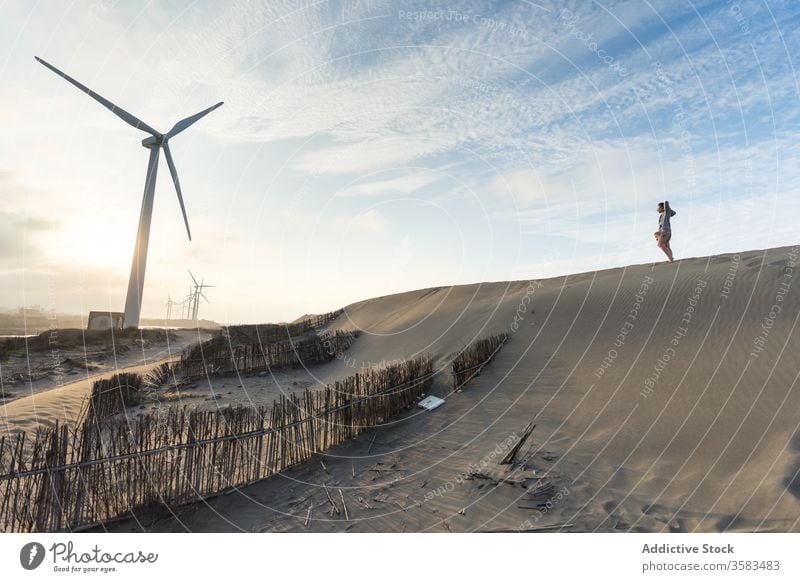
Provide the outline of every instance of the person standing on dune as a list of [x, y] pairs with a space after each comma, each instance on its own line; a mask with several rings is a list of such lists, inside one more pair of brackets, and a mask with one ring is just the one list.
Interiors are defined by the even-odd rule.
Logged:
[[657, 246], [665, 253], [670, 263], [673, 262], [673, 255], [670, 247], [671, 233], [671, 227], [670, 220], [676, 213], [670, 206], [668, 201], [658, 203], [657, 209], [659, 213], [658, 230], [654, 234], [657, 242]]

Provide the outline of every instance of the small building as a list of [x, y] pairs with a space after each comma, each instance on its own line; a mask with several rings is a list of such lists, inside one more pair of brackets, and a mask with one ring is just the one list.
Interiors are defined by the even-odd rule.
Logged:
[[87, 330], [97, 330], [122, 329], [124, 322], [124, 313], [120, 312], [112, 312], [90, 311], [87, 326]]

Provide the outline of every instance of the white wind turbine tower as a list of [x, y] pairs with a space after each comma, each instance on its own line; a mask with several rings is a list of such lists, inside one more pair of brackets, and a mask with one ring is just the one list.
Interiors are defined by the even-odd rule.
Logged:
[[151, 134], [141, 142], [144, 147], [150, 150], [143, 197], [124, 311], [124, 328], [139, 327], [144, 280], [158, 164], [161, 149], [163, 149], [176, 191], [190, 242], [191, 235], [178, 177], [168, 143], [170, 139], [183, 131], [200, 119], [224, 103], [220, 102], [196, 114], [179, 121], [165, 135], [159, 132], [38, 57], [35, 57], [37, 61], [60, 76], [97, 101], [131, 126]]
[[180, 305], [179, 303], [171, 299], [171, 296], [168, 292], [168, 300], [165, 305], [166, 309], [166, 319], [168, 322], [171, 318], [172, 312], [172, 308], [175, 306]]
[[207, 301], [205, 302], [210, 302], [204, 294], [202, 290], [205, 288], [213, 288], [213, 285], [206, 285], [204, 282], [204, 278], [199, 284], [190, 270], [189, 273], [194, 283], [194, 292], [191, 294], [192, 300], [191, 306], [192, 310], [192, 320], [196, 321], [198, 320], [199, 304], [200, 296]]
[[191, 309], [193, 302], [194, 292], [193, 294], [191, 283], [189, 287], [189, 292], [185, 299], [181, 302], [182, 308], [182, 319], [190, 319]]

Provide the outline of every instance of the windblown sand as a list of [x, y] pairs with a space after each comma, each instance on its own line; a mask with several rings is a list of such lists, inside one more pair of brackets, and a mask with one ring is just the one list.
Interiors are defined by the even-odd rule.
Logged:
[[[471, 531], [532, 528], [569, 522], [572, 531], [800, 531], [800, 388], [800, 335], [796, 326], [800, 313], [799, 248], [781, 248], [595, 272], [535, 282], [492, 283], [423, 290], [372, 299], [348, 306], [333, 327], [364, 332], [343, 360], [327, 365], [326, 378], [354, 371], [362, 365], [431, 352], [441, 367], [448, 363], [447, 356], [477, 338], [508, 331], [512, 338], [490, 366], [461, 393], [450, 394], [447, 373], [439, 378], [434, 392], [446, 397], [446, 403], [431, 413], [419, 409], [330, 451], [323, 458], [293, 467], [281, 474], [205, 502], [173, 509], [174, 515], [152, 523], [132, 519], [109, 526], [118, 531]], [[503, 468], [496, 463], [530, 420], [536, 423], [531, 448], [522, 450], [533, 474], [554, 485], [558, 493], [546, 508], [534, 509], [525, 488], [501, 481]], [[331, 516], [326, 488], [340, 508]], [[465, 478], [476, 465], [487, 478]]]

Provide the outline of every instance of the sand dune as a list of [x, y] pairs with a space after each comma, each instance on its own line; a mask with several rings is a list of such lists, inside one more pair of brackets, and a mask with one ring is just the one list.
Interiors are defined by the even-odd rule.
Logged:
[[[329, 452], [323, 468], [310, 462], [229, 495], [185, 508], [152, 526], [155, 531], [470, 531], [573, 523], [572, 531], [800, 531], [800, 391], [796, 383], [800, 366], [800, 287], [794, 265], [800, 260], [798, 248], [781, 248], [588, 273], [536, 282], [491, 283], [425, 290], [367, 300], [348, 306], [334, 327], [364, 332], [339, 365], [340, 370], [429, 351], [441, 366], [448, 355], [478, 337], [507, 330], [513, 337], [487, 370], [462, 393], [448, 395], [446, 404], [433, 412], [413, 411], [400, 420]], [[537, 424], [529, 457], [537, 472], [555, 485], [559, 493], [546, 512], [524, 509], [526, 494], [522, 487], [462, 478], [473, 463], [496, 470], [497, 452], [532, 419]], [[349, 508], [349, 522], [342, 515], [328, 516], [323, 486], [342, 489]], [[114, 525], [117, 530], [140, 530], [135, 520]], [[449, 392], [445, 373], [435, 387], [440, 395]], [[308, 506], [315, 506], [308, 528], [304, 524]]]

